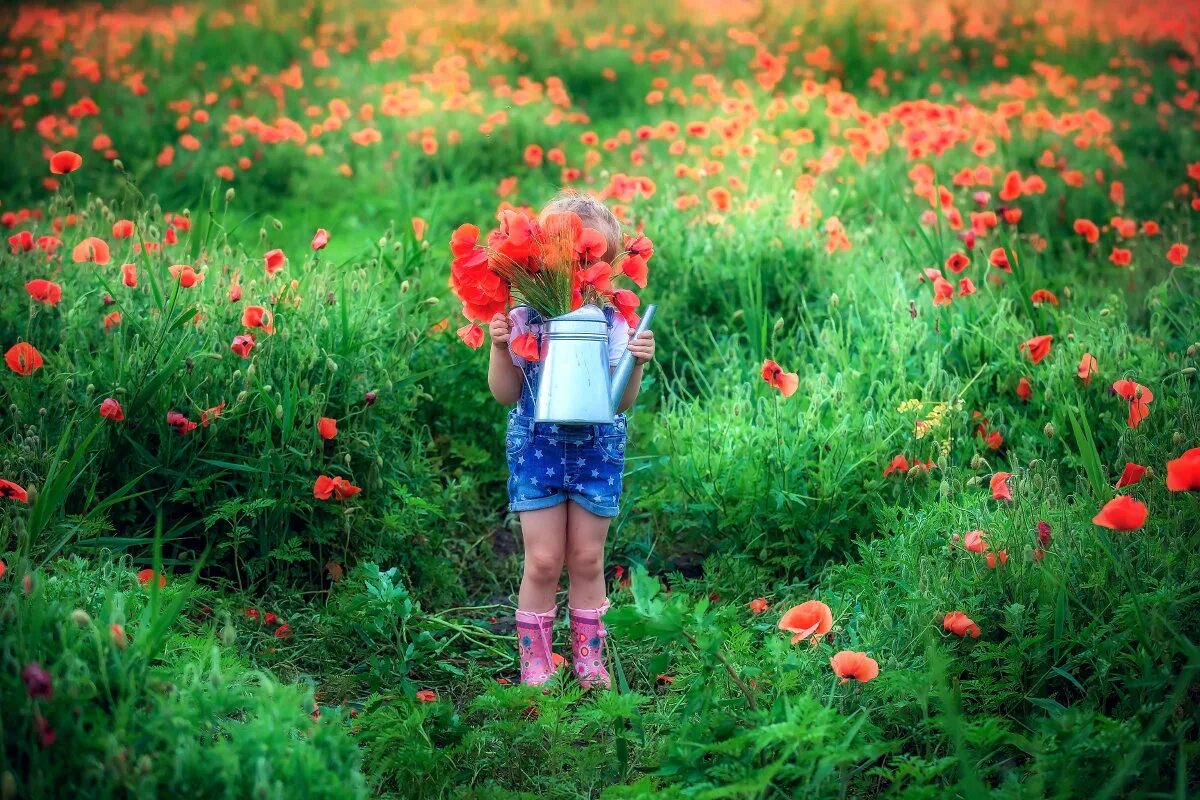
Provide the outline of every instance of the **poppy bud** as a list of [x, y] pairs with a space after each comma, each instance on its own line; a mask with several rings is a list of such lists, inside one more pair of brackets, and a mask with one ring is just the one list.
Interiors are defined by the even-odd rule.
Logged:
[[277, 405], [275, 411], [275, 415], [277, 419], [282, 419], [284, 412], [282, 405]]
[[1195, 374], [1198, 370], [1194, 367], [1187, 367], [1181, 370], [1181, 375], [1188, 375]]
[[336, 362], [331, 358], [327, 358], [326, 365], [326, 369], [331, 372], [337, 372], [338, 366]]
[[256, 370], [255, 364], [251, 363], [246, 370], [246, 378], [247, 380], [251, 379], [254, 375]]
[[383, 459], [382, 455], [377, 455], [376, 458], [376, 462], [377, 466], [382, 467], [384, 463], [384, 459]]
[[116, 623], [112, 623], [109, 628], [110, 636], [114, 646], [119, 650], [123, 651], [128, 647], [128, 642], [123, 625]]
[[114, 305], [115, 301], [110, 294], [106, 293], [102, 297], [102, 305], [107, 306]]
[[265, 228], [260, 228], [259, 235], [260, 243], [266, 244], [267, 237], [267, 233]]
[[979, 476], [972, 476], [966, 483], [966, 485], [971, 486], [976, 486], [980, 484], [981, 480]]
[[152, 760], [148, 754], [143, 754], [138, 761], [138, 770], [143, 774], [149, 774], [152, 769]]
[[400, 293], [407, 293], [410, 288], [410, 280], [406, 279], [401, 282], [400, 288]]
[[248, 396], [248, 392], [243, 389], [236, 397], [235, 402], [239, 404], [245, 401]]
[[349, 453], [345, 453], [343, 457], [344, 462], [347, 466], [351, 466], [351, 456]]
[[76, 608], [70, 615], [71, 620], [80, 627], [87, 627], [91, 622], [90, 615], [85, 610]]
[[1104, 317], [1108, 316], [1111, 312], [1108, 308], [1103, 308], [1099, 313], [1099, 317]]
[[731, 317], [731, 321], [735, 321], [741, 319], [744, 314], [744, 310], [739, 308], [733, 313]]
[[1185, 438], [1181, 432], [1177, 430], [1173, 434], [1172, 441], [1175, 447], [1180, 447], [1184, 444]]
[[123, 172], [125, 168], [123, 162], [119, 159], [113, 159], [112, 163], [115, 169]]
[[775, 323], [773, 327], [773, 332], [777, 334], [783, 329], [784, 325], [784, 320], [781, 316]]
[[1044, 426], [1043, 431], [1047, 438], [1054, 438], [1055, 434], [1055, 429], [1053, 423], [1048, 423]]
[[978, 454], [975, 454], [972, 458], [970, 465], [971, 469], [978, 470], [988, 466], [986, 460]]
[[429, 305], [435, 305], [439, 303], [440, 299], [436, 297], [428, 297], [425, 302]]
[[28, 498], [29, 504], [33, 504], [37, 501], [38, 495], [38, 489], [34, 486], [29, 486], [26, 491]]
[[262, 388], [263, 391], [269, 393], [274, 390], [273, 389], [273, 385], [269, 384], [265, 384]]
[[430, 245], [428, 240], [423, 240], [420, 244], [420, 249], [424, 251], [429, 249]]
[[839, 305], [840, 299], [836, 292], [831, 293], [829, 300], [829, 305], [836, 308]]
[[1186, 353], [1188, 357], [1195, 357], [1197, 351], [1197, 347], [1194, 343], [1187, 348]]
[[89, 383], [85, 389], [86, 394], [91, 395], [95, 390], [94, 384]]
[[374, 391], [369, 391], [364, 394], [363, 399], [364, 403], [369, 406], [374, 404], [377, 400], [378, 394]]
[[237, 637], [237, 632], [232, 623], [227, 621], [223, 627], [220, 636], [222, 644], [226, 647], [231, 647], [235, 644]]
[[225, 202], [227, 203], [232, 202], [235, 196], [235, 189], [231, 187], [226, 190], [225, 195]]
[[951, 488], [948, 480], [944, 479], [939, 483], [939, 493], [942, 498], [949, 498], [951, 494]]

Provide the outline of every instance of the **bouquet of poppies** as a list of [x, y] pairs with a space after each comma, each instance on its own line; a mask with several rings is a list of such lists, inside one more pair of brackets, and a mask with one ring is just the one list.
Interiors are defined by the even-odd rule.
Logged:
[[[648, 278], [648, 260], [653, 254], [653, 244], [644, 234], [625, 238], [625, 249], [609, 262], [603, 260], [607, 246], [603, 233], [583, 225], [581, 218], [573, 212], [552, 213], [542, 221], [526, 209], [504, 209], [498, 214], [499, 225], [481, 243], [479, 227], [467, 223], [459, 227], [451, 238], [451, 288], [463, 304], [463, 313], [470, 322], [459, 334], [472, 347], [482, 342], [482, 331], [477, 324], [505, 311], [513, 304], [527, 305], [548, 320], [588, 304], [613, 306], [633, 328], [639, 319], [636, 309], [641, 301], [632, 290], [613, 285], [621, 276], [644, 289]], [[478, 338], [471, 334], [479, 329]]]

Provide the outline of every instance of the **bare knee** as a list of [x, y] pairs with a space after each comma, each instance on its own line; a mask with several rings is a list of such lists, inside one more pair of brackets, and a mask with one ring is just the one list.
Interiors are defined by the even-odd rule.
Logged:
[[603, 546], [584, 545], [569, 548], [566, 557], [566, 565], [572, 581], [601, 579], [603, 574], [604, 560]]
[[540, 585], [550, 585], [557, 584], [563, 568], [563, 556], [561, 551], [547, 550], [528, 550], [525, 555], [525, 576], [530, 580]]

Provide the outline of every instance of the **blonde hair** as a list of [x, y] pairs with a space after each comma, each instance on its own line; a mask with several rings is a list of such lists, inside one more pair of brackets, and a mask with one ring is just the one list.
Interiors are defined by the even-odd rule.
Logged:
[[607, 244], [604, 260], [611, 262], [624, 248], [620, 222], [612, 211], [602, 202], [591, 194], [570, 189], [561, 190], [543, 209], [540, 216], [544, 219], [546, 214], [572, 212], [579, 216], [585, 227], [592, 227], [603, 235]]

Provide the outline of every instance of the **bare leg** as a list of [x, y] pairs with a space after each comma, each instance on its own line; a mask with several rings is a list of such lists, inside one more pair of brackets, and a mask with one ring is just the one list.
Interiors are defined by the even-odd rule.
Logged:
[[567, 504], [561, 504], [549, 508], [519, 513], [525, 552], [523, 575], [518, 600], [518, 609], [536, 613], [545, 612], [555, 606], [555, 596], [563, 568], [566, 542]]
[[604, 547], [611, 520], [591, 513], [574, 502], [567, 502], [566, 507], [566, 564], [570, 580], [569, 591], [569, 607], [579, 609], [592, 609], [600, 607], [604, 603], [607, 594], [604, 577]]

